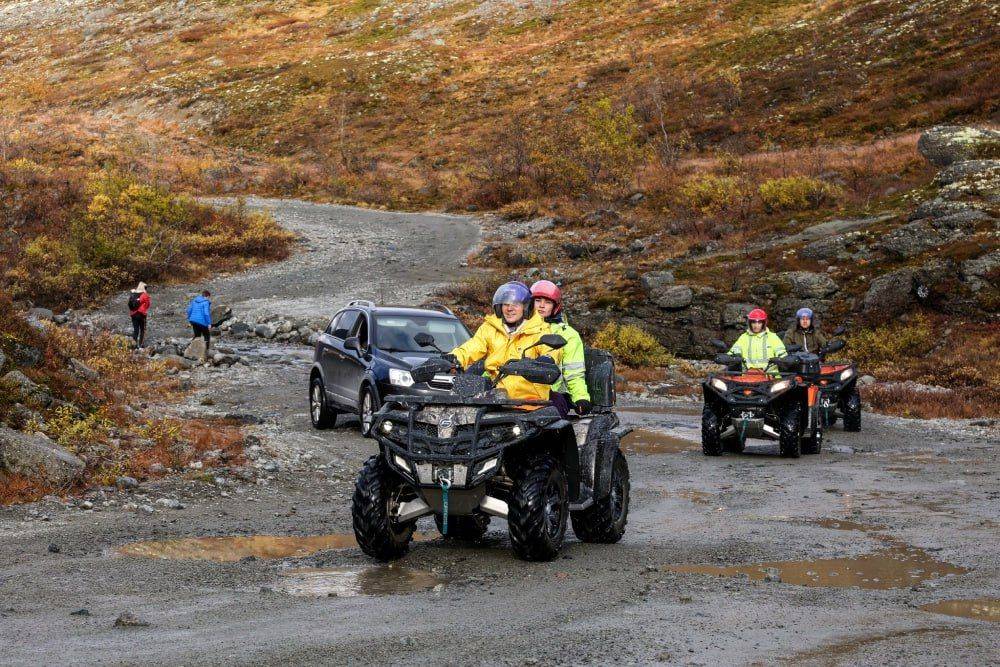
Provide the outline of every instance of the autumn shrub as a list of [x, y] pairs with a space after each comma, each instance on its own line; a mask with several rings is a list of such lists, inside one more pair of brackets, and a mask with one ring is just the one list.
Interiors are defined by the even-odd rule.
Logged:
[[680, 203], [695, 212], [705, 216], [718, 216], [746, 209], [753, 194], [739, 177], [731, 176], [709, 175], [691, 178], [682, 184], [679, 190]]
[[824, 205], [832, 204], [841, 196], [842, 190], [836, 186], [817, 179], [805, 176], [789, 176], [789, 177], [770, 179], [760, 185], [758, 191], [764, 207], [767, 212], [784, 211], [801, 211], [819, 208]]
[[876, 373], [881, 368], [900, 364], [928, 353], [940, 339], [927, 316], [918, 315], [908, 322], [897, 322], [873, 328], [862, 329], [850, 335], [847, 341], [850, 358], [866, 372]]
[[640, 367], [661, 366], [669, 363], [673, 358], [658, 342], [653, 336], [637, 326], [627, 324], [621, 325], [609, 321], [595, 336], [593, 342], [594, 347], [606, 350], [613, 354], [616, 360], [629, 367]]
[[601, 194], [612, 197], [624, 194], [633, 186], [638, 168], [648, 159], [648, 152], [642, 140], [642, 129], [634, 108], [630, 105], [616, 107], [609, 98], [603, 98], [583, 108], [583, 128], [579, 138], [579, 154], [582, 164], [586, 166], [592, 183]]

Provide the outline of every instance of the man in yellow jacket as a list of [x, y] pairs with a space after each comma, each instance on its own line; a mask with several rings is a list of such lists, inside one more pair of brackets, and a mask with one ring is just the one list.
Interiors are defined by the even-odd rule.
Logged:
[[[512, 281], [498, 287], [493, 298], [494, 315], [487, 316], [473, 337], [447, 354], [464, 369], [480, 360], [485, 360], [485, 372], [495, 379], [501, 366], [509, 360], [521, 358], [526, 349], [528, 358], [536, 358], [543, 355], [552, 356], [558, 364], [558, 351], [542, 345], [527, 349], [539, 341], [540, 336], [550, 333], [550, 327], [534, 310], [532, 296], [527, 286], [519, 282]], [[548, 385], [535, 384], [516, 376], [507, 376], [498, 385], [512, 399], [549, 400], [550, 389]]]

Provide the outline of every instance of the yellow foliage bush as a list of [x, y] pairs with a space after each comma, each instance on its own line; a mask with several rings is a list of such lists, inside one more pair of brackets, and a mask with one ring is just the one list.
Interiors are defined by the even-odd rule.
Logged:
[[804, 176], [792, 176], [767, 180], [759, 186], [758, 191], [765, 209], [769, 212], [780, 211], [800, 211], [814, 209], [826, 204], [832, 203], [842, 195], [842, 190], [836, 186], [817, 179]]
[[935, 332], [931, 323], [926, 316], [918, 315], [909, 322], [900, 322], [869, 329], [863, 329], [849, 336], [847, 342], [846, 354], [864, 371], [874, 373], [878, 370], [920, 357], [931, 351], [939, 337]]
[[580, 160], [587, 166], [591, 177], [602, 193], [611, 196], [623, 194], [633, 184], [638, 167], [648, 158], [648, 152], [641, 141], [642, 130], [633, 105], [617, 109], [609, 98], [603, 98], [584, 108], [584, 127], [579, 140]]
[[30, 423], [27, 430], [43, 431], [49, 437], [63, 447], [73, 452], [78, 452], [96, 442], [104, 439], [111, 424], [109, 420], [99, 412], [83, 415], [78, 412], [76, 408], [67, 405], [58, 407], [47, 419], [44, 425]]
[[593, 341], [594, 347], [609, 351], [618, 361], [627, 366], [636, 367], [662, 366], [670, 363], [675, 358], [663, 348], [652, 335], [637, 326], [625, 324], [621, 325], [610, 321], [596, 335]]
[[679, 192], [681, 203], [687, 207], [703, 215], [710, 216], [719, 215], [746, 205], [750, 195], [749, 191], [738, 178], [731, 176], [723, 176], [708, 175], [687, 180], [680, 188]]

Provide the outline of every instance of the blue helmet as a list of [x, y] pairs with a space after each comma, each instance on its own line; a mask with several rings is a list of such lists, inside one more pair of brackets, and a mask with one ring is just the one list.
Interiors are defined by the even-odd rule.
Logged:
[[803, 317], [807, 317], [813, 319], [814, 315], [813, 310], [807, 307], [804, 307], [799, 309], [796, 313], [796, 320]]
[[500, 286], [494, 294], [492, 303], [495, 316], [502, 318], [501, 307], [504, 304], [521, 304], [524, 308], [524, 318], [527, 319], [533, 315], [534, 308], [533, 299], [529, 288], [524, 284], [518, 281], [510, 281]]

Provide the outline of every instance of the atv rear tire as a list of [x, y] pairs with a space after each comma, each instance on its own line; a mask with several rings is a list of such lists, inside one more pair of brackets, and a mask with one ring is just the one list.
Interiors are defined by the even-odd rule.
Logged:
[[800, 410], [798, 405], [788, 407], [781, 413], [779, 425], [779, 449], [781, 457], [792, 458], [798, 458], [801, 454], [801, 448], [802, 442], [801, 437]]
[[447, 539], [454, 539], [470, 541], [480, 540], [486, 532], [490, 523], [491, 516], [477, 513], [469, 516], [455, 516], [449, 515], [448, 522], [448, 533], [444, 534], [443, 518], [435, 513], [435, 522], [438, 530]]
[[568, 516], [568, 494], [566, 477], [559, 463], [551, 455], [540, 455], [527, 462], [516, 476], [509, 503], [508, 522], [511, 543], [516, 556], [527, 561], [545, 561], [554, 559], [558, 554], [564, 541]]
[[702, 450], [704, 455], [709, 456], [720, 456], [723, 452], [723, 448], [721, 438], [721, 424], [718, 416], [712, 408], [707, 405], [703, 407], [702, 424]]
[[391, 517], [399, 502], [400, 492], [403, 488], [403, 481], [387, 464], [381, 454], [368, 458], [358, 475], [352, 502], [353, 528], [357, 542], [364, 553], [380, 561], [388, 561], [400, 558], [407, 552], [417, 522], [398, 523]]
[[848, 432], [856, 432], [860, 431], [861, 425], [861, 397], [855, 387], [843, 400], [844, 430]]
[[593, 503], [589, 508], [571, 513], [571, 520], [574, 533], [582, 542], [611, 544], [618, 542], [624, 534], [627, 523], [630, 493], [630, 476], [627, 462], [621, 451], [616, 451], [612, 469], [611, 490], [608, 496]]

